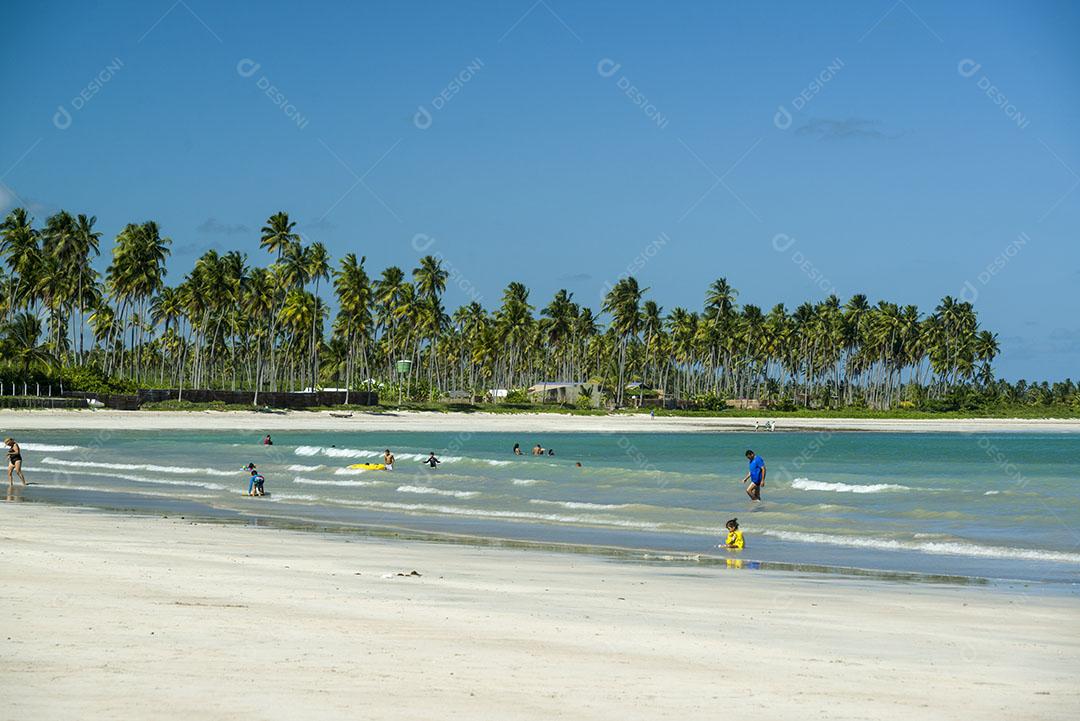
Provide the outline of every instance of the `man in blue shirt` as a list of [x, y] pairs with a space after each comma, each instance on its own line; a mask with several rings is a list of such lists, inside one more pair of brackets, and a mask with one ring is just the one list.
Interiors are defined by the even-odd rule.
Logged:
[[756, 454], [751, 450], [746, 450], [745, 455], [749, 462], [749, 468], [747, 476], [742, 481], [742, 483], [750, 482], [746, 489], [748, 496], [754, 501], [761, 501], [761, 489], [764, 484], [766, 476], [766, 469], [764, 459]]

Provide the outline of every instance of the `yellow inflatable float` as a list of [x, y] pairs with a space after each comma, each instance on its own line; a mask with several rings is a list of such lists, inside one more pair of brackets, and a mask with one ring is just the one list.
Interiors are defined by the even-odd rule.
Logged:
[[385, 470], [386, 468], [385, 464], [379, 463], [359, 463], [357, 464], [353, 464], [348, 466], [349, 469], [372, 470]]

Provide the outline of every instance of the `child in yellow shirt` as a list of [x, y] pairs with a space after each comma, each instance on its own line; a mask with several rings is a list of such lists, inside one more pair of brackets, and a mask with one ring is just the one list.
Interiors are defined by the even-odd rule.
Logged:
[[726, 527], [728, 531], [725, 547], [731, 549], [743, 549], [745, 544], [743, 534], [739, 529], [737, 519], [733, 518], [726, 523]]

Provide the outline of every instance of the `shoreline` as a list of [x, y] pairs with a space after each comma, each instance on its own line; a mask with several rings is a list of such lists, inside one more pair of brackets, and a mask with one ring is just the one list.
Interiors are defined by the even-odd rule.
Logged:
[[[650, 417], [646, 415], [581, 416], [545, 413], [445, 413], [425, 411], [355, 411], [347, 418], [332, 416], [330, 411], [288, 411], [269, 413], [250, 411], [203, 411], [29, 410], [3, 409], [0, 413], [0, 431], [67, 430], [182, 430], [194, 428], [266, 432], [297, 430], [326, 431], [418, 431], [437, 432], [698, 433], [755, 431], [754, 425], [763, 423], [763, 419], [754, 417]], [[1080, 419], [1036, 419], [980, 418], [906, 419], [781, 417], [776, 419], [775, 432], [1007, 433], [1012, 432], [1080, 433]]]
[[[711, 718], [804, 718], [810, 715], [886, 719], [987, 718], [1072, 719], [1080, 706], [1074, 679], [1080, 668], [1080, 600], [1007, 590], [806, 577], [757, 571], [615, 563], [595, 557], [305, 533], [280, 529], [123, 515], [29, 504], [2, 504], [0, 557], [10, 622], [0, 667], [11, 682], [6, 705], [9, 718], [105, 717], [206, 718], [417, 718]], [[114, 693], [118, 678], [124, 678], [124, 694]]]
[[[555, 554], [568, 557], [588, 557], [609, 562], [703, 569], [739, 569], [770, 574], [782, 574], [821, 579], [841, 579], [914, 585], [971, 586], [1006, 589], [1024, 588], [1030, 593], [1080, 597], [1075, 577], [1042, 577], [1011, 575], [987, 565], [965, 572], [933, 566], [947, 556], [923, 556], [913, 561], [910, 553], [904, 561], [875, 564], [866, 558], [830, 563], [804, 557], [814, 551], [804, 548], [802, 553], [786, 558], [767, 552], [762, 555], [761, 542], [772, 543], [772, 538], [758, 537], [753, 551], [734, 553], [717, 552], [712, 538], [695, 547], [680, 548], [625, 544], [609, 539], [602, 541], [541, 539], [527, 532], [519, 533], [504, 527], [491, 533], [440, 527], [439, 517], [410, 516], [352, 520], [296, 515], [289, 511], [268, 514], [257, 507], [243, 510], [213, 506], [200, 500], [175, 500], [166, 494], [159, 496], [130, 495], [122, 491], [72, 499], [40, 498], [28, 501], [19, 497], [25, 492], [16, 484], [14, 498], [9, 495], [9, 502], [135, 518], [183, 518], [203, 525], [248, 526], [329, 537], [370, 539], [390, 543], [414, 543], [509, 550], [529, 554]], [[32, 482], [30, 486], [55, 491], [63, 488]], [[980, 559], [960, 556], [970, 565]], [[889, 550], [883, 556], [897, 553]]]
[[441, 544], [480, 549], [499, 549], [530, 554], [553, 554], [571, 557], [587, 557], [614, 563], [713, 569], [742, 569], [770, 574], [799, 574], [807, 578], [840, 579], [915, 585], [970, 586], [1005, 589], [1023, 588], [1032, 593], [1080, 596], [1072, 582], [1066, 582], [940, 572], [777, 560], [763, 560], [740, 553], [736, 555], [684, 550], [665, 550], [642, 547], [568, 541], [546, 541], [508, 535], [483, 535], [469, 532], [428, 530], [387, 520], [380, 523], [365, 523], [258, 514], [250, 515], [193, 502], [173, 507], [133, 506], [130, 501], [109, 505], [86, 500], [75, 504], [36, 499], [30, 502], [37, 506], [135, 518], [183, 518], [190, 522], [209, 525], [250, 526], [304, 534], [325, 535], [329, 537], [368, 539], [389, 543]]

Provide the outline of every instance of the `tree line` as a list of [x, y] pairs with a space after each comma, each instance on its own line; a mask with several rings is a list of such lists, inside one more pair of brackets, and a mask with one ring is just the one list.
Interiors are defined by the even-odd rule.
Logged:
[[[894, 407], [910, 395], [942, 397], [959, 387], [992, 387], [998, 336], [979, 326], [973, 305], [946, 295], [931, 312], [858, 294], [844, 301], [834, 296], [795, 307], [739, 305], [737, 290], [721, 277], [706, 289], [701, 308], [661, 307], [632, 276], [619, 279], [595, 310], [575, 301], [572, 293], [561, 289], [546, 303], [534, 301], [524, 283], [507, 284], [497, 307], [487, 309], [474, 300], [450, 312], [443, 302], [448, 273], [440, 259], [426, 255], [409, 271], [395, 265], [369, 276], [365, 258], [349, 252], [335, 261], [321, 242], [306, 243], [285, 211], [270, 216], [260, 230], [260, 244], [270, 263], [252, 266], [243, 252], [206, 250], [189, 273], [171, 285], [166, 281], [171, 242], [154, 221], [127, 224], [115, 238], [104, 275], [92, 267], [102, 248], [95, 217], [59, 211], [37, 228], [28, 210], [16, 207], [0, 224], [0, 251], [7, 264], [0, 277], [5, 362], [20, 370], [93, 368], [105, 377], [144, 387], [196, 387], [273, 391], [335, 386], [357, 389], [400, 389], [413, 400], [440, 398], [451, 392], [481, 399], [492, 389], [520, 389], [545, 381], [586, 381], [600, 385], [617, 406], [631, 405], [650, 395], [707, 405], [728, 398], [767, 399], [804, 407]], [[399, 360], [411, 360], [407, 371], [399, 371]]]

